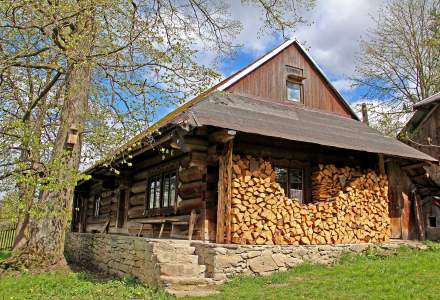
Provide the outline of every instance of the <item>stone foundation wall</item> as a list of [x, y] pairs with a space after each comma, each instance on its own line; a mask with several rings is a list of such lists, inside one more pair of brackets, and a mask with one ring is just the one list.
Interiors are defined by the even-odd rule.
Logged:
[[205, 264], [207, 276], [219, 280], [223, 280], [238, 275], [268, 275], [274, 272], [281, 271], [285, 271], [291, 268], [304, 263], [323, 264], [330, 264], [336, 262], [343, 253], [363, 253], [369, 250], [378, 249], [385, 251], [392, 251], [400, 246], [392, 243], [376, 244], [356, 244], [334, 245], [264, 245], [260, 246], [244, 245], [218, 245], [214, 244], [192, 243], [196, 248], [196, 252], [199, 257], [199, 263]]
[[174, 277], [174, 282], [181, 280], [187, 285], [187, 277], [193, 278], [196, 276], [209, 282], [220, 283], [236, 275], [266, 275], [279, 271], [285, 271], [302, 263], [325, 264], [331, 264], [338, 260], [343, 253], [363, 253], [371, 249], [386, 251], [392, 251], [403, 245], [420, 249], [426, 249], [426, 245], [413, 241], [390, 242], [379, 244], [310, 245], [258, 245], [214, 244], [195, 241], [169, 240], [163, 240], [107, 234], [75, 233], [68, 233], [66, 239], [66, 256], [69, 262], [77, 264], [93, 271], [99, 271], [118, 276], [132, 276], [137, 278], [147, 285], [156, 287], [160, 286], [167, 287], [164, 277]]
[[65, 253], [68, 261], [84, 267], [89, 270], [101, 272], [120, 277], [127, 276], [135, 277], [150, 286], [158, 286], [159, 275], [158, 264], [155, 256], [153, 252], [153, 246], [149, 240], [144, 238], [117, 235], [105, 234], [79, 233], [67, 233], [66, 240]]

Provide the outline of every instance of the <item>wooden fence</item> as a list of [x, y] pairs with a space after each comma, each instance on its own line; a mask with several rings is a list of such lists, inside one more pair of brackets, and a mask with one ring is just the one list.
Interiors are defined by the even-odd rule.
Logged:
[[12, 249], [15, 236], [15, 231], [16, 225], [14, 224], [0, 224], [0, 250], [7, 250]]

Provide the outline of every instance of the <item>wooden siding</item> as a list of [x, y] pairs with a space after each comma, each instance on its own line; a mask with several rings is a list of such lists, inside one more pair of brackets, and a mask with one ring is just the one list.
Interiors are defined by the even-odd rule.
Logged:
[[[420, 144], [427, 145], [428, 143], [428, 138], [431, 138], [431, 145], [440, 145], [440, 105], [437, 105], [433, 112], [427, 116], [427, 119], [423, 120], [419, 126], [414, 130], [414, 136], [410, 138]], [[428, 154], [437, 159], [440, 159], [440, 148], [438, 147], [420, 146], [416, 144], [410, 142], [409, 145], [423, 152]]]
[[276, 102], [287, 101], [287, 87], [286, 89], [287, 76], [286, 65], [303, 69], [303, 75], [305, 78], [303, 81], [303, 104], [307, 107], [313, 108], [335, 113], [349, 117], [352, 117], [351, 113], [344, 105], [333, 90], [329, 86], [319, 72], [305, 56], [300, 51], [296, 45], [291, 45], [276, 56], [249, 74], [227, 89], [227, 91], [235, 93], [255, 96], [269, 99]]

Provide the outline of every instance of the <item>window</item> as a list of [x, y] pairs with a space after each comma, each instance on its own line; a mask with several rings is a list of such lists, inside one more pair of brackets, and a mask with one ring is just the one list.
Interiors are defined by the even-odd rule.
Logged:
[[435, 216], [430, 216], [429, 219], [429, 227], [437, 227], [437, 220]]
[[119, 228], [123, 228], [125, 222], [126, 214], [125, 215], [126, 209], [126, 192], [128, 192], [124, 189], [121, 189], [119, 192], [119, 198], [117, 216], [117, 227]]
[[276, 180], [285, 191], [287, 197], [298, 199], [301, 203], [305, 203], [304, 190], [304, 168], [290, 168], [276, 167], [274, 168], [276, 175]]
[[95, 203], [94, 216], [99, 216], [101, 197], [95, 197]]
[[175, 171], [154, 176], [149, 179], [148, 192], [148, 209], [166, 208], [171, 207], [175, 205], [177, 176]]
[[298, 102], [302, 102], [302, 86], [301, 84], [289, 81], [287, 81], [287, 99], [291, 101]]

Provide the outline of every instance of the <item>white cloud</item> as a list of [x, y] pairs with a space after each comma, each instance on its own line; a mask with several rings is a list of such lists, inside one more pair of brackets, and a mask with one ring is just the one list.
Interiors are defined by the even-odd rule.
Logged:
[[[355, 57], [359, 50], [359, 41], [361, 37], [372, 24], [371, 15], [375, 14], [384, 0], [317, 0], [315, 8], [303, 14], [311, 25], [302, 25], [293, 33], [300, 41], [304, 42], [319, 65], [336, 77], [351, 75], [354, 71]], [[277, 42], [274, 36], [258, 34], [262, 23], [260, 10], [251, 6], [243, 6], [240, 1], [230, 0], [232, 16], [242, 22], [243, 30], [237, 38], [237, 42], [243, 44], [243, 50], [257, 57], [274, 46]]]
[[361, 37], [372, 24], [371, 15], [375, 14], [379, 7], [385, 1], [381, 0], [319, 0], [315, 8], [311, 13], [310, 18], [314, 23], [310, 26], [303, 26], [299, 28], [296, 34], [299, 39], [306, 42], [309, 47], [312, 55], [320, 65], [321, 65], [329, 72], [337, 76], [353, 74], [355, 62], [355, 57], [359, 50], [359, 41]]
[[352, 80], [346, 79], [340, 79], [332, 81], [333, 86], [340, 92], [342, 92], [351, 91], [353, 88], [353, 86], [352, 86], [354, 82]]

